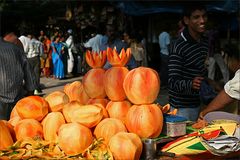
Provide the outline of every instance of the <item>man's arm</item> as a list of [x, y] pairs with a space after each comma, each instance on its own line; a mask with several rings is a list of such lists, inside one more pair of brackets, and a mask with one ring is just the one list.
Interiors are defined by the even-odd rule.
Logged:
[[235, 74], [234, 78], [230, 80], [225, 84], [224, 89], [224, 91], [223, 89], [211, 103], [200, 113], [199, 118], [202, 119], [203, 117], [203, 116], [212, 111], [218, 110], [224, 107], [228, 104], [234, 101], [235, 100], [240, 100], [240, 69], [238, 69]]
[[91, 49], [94, 43], [95, 39], [95, 37], [92, 37], [94, 38], [90, 38], [85, 44], [84, 42], [84, 47], [89, 49], [90, 48]]
[[201, 112], [199, 116], [200, 119], [204, 119], [203, 118], [207, 113], [221, 109], [228, 104], [229, 104], [235, 100], [236, 99], [234, 99], [227, 94], [223, 89], [217, 96], [217, 97], [214, 98], [214, 100], [212, 100], [208, 106], [202, 111]]

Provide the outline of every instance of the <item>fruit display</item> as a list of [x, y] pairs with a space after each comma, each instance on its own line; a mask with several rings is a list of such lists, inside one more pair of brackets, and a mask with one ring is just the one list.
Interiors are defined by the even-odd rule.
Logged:
[[0, 130], [1, 130], [0, 134], [0, 138], [1, 144], [0, 142], [0, 147], [1, 151], [3, 149], [5, 149], [13, 144], [13, 140], [9, 130], [5, 122], [3, 121], [5, 120], [0, 120]]
[[[49, 108], [49, 103], [44, 99], [38, 96], [28, 96], [30, 97], [26, 97], [18, 101], [14, 108], [16, 108], [17, 116], [21, 117], [23, 119], [34, 119], [38, 121], [41, 121], [46, 115], [49, 111], [50, 107]], [[31, 111], [35, 110], [34, 111], [34, 112]], [[13, 115], [12, 113], [11, 115]]]
[[109, 146], [110, 150], [112, 153], [114, 158], [117, 159], [123, 159], [121, 160], [127, 159], [136, 160], [140, 159], [141, 154], [143, 146], [142, 145], [141, 139], [136, 134], [132, 133], [122, 132], [120, 132], [116, 134], [110, 139]]
[[87, 127], [79, 123], [74, 122], [72, 123], [63, 124], [59, 129], [58, 134], [58, 141], [59, 147], [63, 150], [66, 155], [74, 155], [82, 153], [86, 149], [90, 146], [93, 141], [93, 136], [91, 130]]
[[43, 127], [43, 131], [44, 139], [48, 141], [56, 142], [58, 141], [57, 137], [58, 139], [58, 131], [60, 127], [64, 124], [65, 124], [65, 120], [63, 114], [60, 112], [53, 112], [49, 113], [43, 120], [42, 123], [41, 123]]
[[109, 63], [113, 66], [107, 70], [104, 76], [104, 88], [108, 97], [111, 101], [122, 101], [126, 99], [127, 98], [125, 92], [123, 88], [123, 82], [125, 78], [129, 71], [125, 66], [128, 61], [129, 61], [130, 57], [130, 49], [129, 47], [125, 53], [125, 50], [123, 48], [120, 54], [117, 53], [116, 49], [107, 48], [107, 56]]
[[49, 104], [49, 108], [52, 112], [61, 111], [63, 107], [63, 105], [68, 103], [69, 101], [69, 97], [62, 91], [55, 91], [46, 96], [45, 99], [48, 103]]
[[72, 110], [71, 122], [76, 122], [81, 124], [89, 128], [95, 127], [102, 119], [103, 117], [103, 109], [100, 107], [96, 105], [83, 105], [79, 107], [73, 110]]
[[129, 100], [134, 104], [149, 104], [153, 103], [156, 99], [160, 90], [160, 79], [157, 72], [154, 70], [150, 68], [144, 67], [137, 67], [139, 68], [132, 69], [127, 75], [124, 80], [123, 87], [126, 94]]
[[121, 120], [114, 118], [108, 118], [104, 119], [98, 124], [94, 130], [94, 134], [96, 137], [97, 138], [103, 138], [106, 143], [108, 144], [108, 143], [112, 136], [114, 136], [116, 133], [121, 132], [127, 132], [127, 130], [125, 126]]
[[[108, 48], [105, 52], [93, 53], [87, 50], [86, 57], [86, 61], [91, 68], [83, 77], [82, 81], [76, 81], [65, 85], [63, 91], [55, 91], [43, 97], [37, 96], [31, 96], [20, 99], [12, 111], [10, 121], [0, 120], [0, 159], [29, 159], [33, 158], [40, 159], [101, 159], [103, 160], [132, 159], [136, 160], [140, 158], [143, 149], [142, 138], [155, 138], [159, 136], [162, 130], [163, 124], [163, 114], [162, 110], [167, 111], [170, 107], [163, 107], [154, 103], [160, 91], [160, 80], [157, 73], [153, 69], [145, 67], [139, 67], [129, 71], [125, 66], [131, 55], [131, 49], [126, 50], [122, 49], [121, 53], [117, 53], [116, 48], [112, 49]], [[106, 70], [102, 68], [107, 61], [113, 66]]]
[[104, 82], [103, 78], [105, 73], [105, 70], [101, 67], [103, 67], [106, 61], [106, 53], [105, 51], [98, 53], [94, 52], [92, 53], [89, 51], [87, 51], [86, 54], [86, 61], [92, 69], [89, 70], [83, 77], [82, 81], [84, 89], [87, 94], [90, 98], [104, 98], [106, 97], [106, 93], [104, 87]]
[[125, 101], [116, 101], [118, 102], [111, 101], [107, 104], [106, 108], [108, 113], [110, 117], [120, 119], [125, 125], [126, 120], [126, 116], [128, 112], [128, 111], [132, 106], [132, 104], [127, 100], [123, 100]]
[[133, 105], [129, 110], [127, 114], [126, 121], [126, 126], [129, 132], [135, 133], [142, 138], [155, 138], [159, 136], [162, 130], [163, 124], [163, 115], [161, 109], [155, 104], [150, 104], [146, 105], [145, 104], [141, 105]]
[[82, 104], [86, 104], [90, 98], [86, 93], [84, 89], [83, 88], [83, 84], [79, 81], [74, 81], [76, 82], [66, 84], [64, 87], [64, 89], [65, 95], [66, 93], [69, 98], [69, 101], [77, 101], [81, 103]]
[[18, 122], [14, 128], [15, 134], [17, 140], [22, 140], [26, 138], [27, 137], [36, 137], [43, 138], [43, 128], [40, 122], [34, 119], [23, 119]]

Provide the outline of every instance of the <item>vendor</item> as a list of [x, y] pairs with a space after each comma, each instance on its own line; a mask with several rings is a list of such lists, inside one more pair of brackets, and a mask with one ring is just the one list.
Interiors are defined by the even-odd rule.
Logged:
[[[203, 118], [207, 113], [218, 110], [223, 108], [228, 104], [229, 104], [235, 100], [240, 100], [240, 70], [239, 68], [236, 72], [234, 77], [225, 84], [224, 88], [225, 89], [221, 91], [214, 100], [212, 100], [206, 108], [202, 110], [199, 116], [199, 119], [203, 119]], [[238, 119], [240, 119], [240, 117], [238, 114]], [[221, 115], [223, 116], [225, 115]], [[222, 118], [224, 117], [220, 117]]]
[[[0, 119], [9, 120], [11, 112], [17, 101], [25, 96], [32, 95], [33, 91], [36, 87], [36, 78], [28, 61], [27, 58], [24, 53], [23, 49], [22, 49], [18, 46], [12, 43], [5, 41], [1, 36], [0, 38], [0, 89]], [[2, 33], [4, 34], [2, 35], [6, 35], [7, 31]], [[9, 32], [7, 33], [11, 33], [13, 32]]]

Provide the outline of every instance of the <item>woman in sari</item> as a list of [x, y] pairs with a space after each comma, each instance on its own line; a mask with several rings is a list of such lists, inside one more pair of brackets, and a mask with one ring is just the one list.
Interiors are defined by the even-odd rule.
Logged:
[[53, 77], [58, 79], [62, 79], [65, 78], [64, 69], [63, 59], [64, 49], [63, 51], [64, 47], [63, 45], [60, 41], [60, 37], [59, 36], [55, 36], [57, 37], [54, 37], [53, 42], [51, 44], [52, 50], [52, 54], [53, 70]]
[[45, 61], [43, 71], [44, 76], [48, 78], [49, 77], [51, 76], [52, 72], [52, 54], [51, 41], [45, 34], [44, 36], [44, 55]]

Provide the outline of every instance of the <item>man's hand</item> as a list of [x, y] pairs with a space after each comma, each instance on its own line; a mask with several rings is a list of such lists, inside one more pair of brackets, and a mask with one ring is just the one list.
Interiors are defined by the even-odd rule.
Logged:
[[207, 126], [208, 124], [208, 122], [206, 120], [202, 119], [198, 119], [197, 122], [192, 125], [192, 128], [197, 129], [201, 129]]
[[198, 120], [202, 120], [204, 116], [203, 112], [200, 112]]
[[201, 83], [204, 78], [205, 77], [196, 77], [193, 79], [192, 88], [197, 90], [201, 89], [200, 88]]

